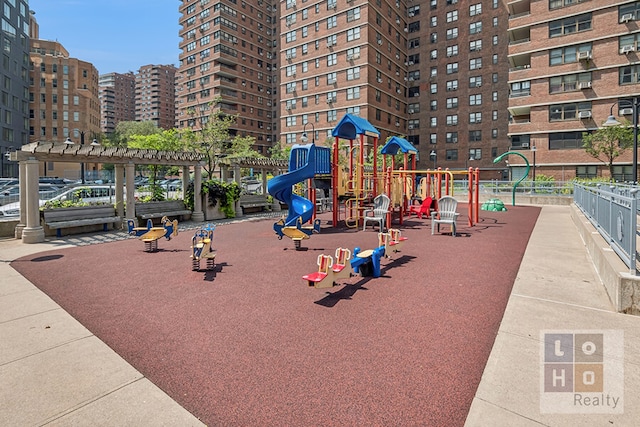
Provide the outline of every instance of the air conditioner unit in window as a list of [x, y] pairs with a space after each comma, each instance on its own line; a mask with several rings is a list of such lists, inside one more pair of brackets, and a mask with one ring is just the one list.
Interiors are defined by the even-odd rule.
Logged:
[[521, 142], [521, 147], [524, 148], [529, 148], [530, 144], [527, 142], [523, 142], [522, 144]]
[[419, 97], [420, 93], [419, 95], [419, 92], [415, 92], [413, 95], [413, 97]]
[[625, 13], [627, 14], [623, 14], [620, 19], [620, 23], [626, 23], [634, 19], [634, 17], [633, 13]]
[[589, 51], [584, 51], [578, 52], [577, 57], [578, 60], [588, 60], [592, 58], [592, 53], [589, 49]]
[[380, 46], [381, 44], [382, 46], [383, 42], [382, 40], [378, 40], [377, 42]]
[[633, 109], [631, 108], [622, 108], [624, 109], [620, 109], [619, 112], [620, 115], [629, 115], [633, 114]]
[[409, 66], [414, 65], [414, 61], [409, 61], [408, 64]]
[[626, 45], [621, 47], [620, 52], [622, 54], [627, 54], [636, 50], [634, 45]]
[[592, 82], [590, 81], [580, 81], [578, 85], [579, 89], [588, 89], [592, 87]]
[[408, 15], [410, 17], [412, 17], [416, 14], [413, 12], [409, 12]]
[[408, 80], [411, 81], [415, 81], [415, 78], [413, 77], [409, 77]]
[[292, 109], [293, 108], [289, 105], [284, 108], [288, 111], [291, 111]]
[[414, 114], [415, 110], [413, 109], [408, 109], [408, 114]]
[[354, 55], [353, 53], [353, 57], [354, 59], [358, 59], [360, 58], [360, 54], [359, 53], [355, 53]]
[[482, 85], [482, 83], [480, 82], [475, 82], [475, 87], [481, 87]]
[[286, 57], [287, 60], [290, 60], [294, 57], [290, 54], [287, 54]]
[[584, 119], [591, 118], [592, 116], [592, 112], [588, 110], [584, 111], [582, 111], [578, 112], [578, 116], [580, 119]]
[[382, 83], [383, 82], [382, 78], [378, 78], [377, 81], [378, 83]]
[[349, 61], [353, 60], [353, 55], [349, 54], [347, 56], [346, 54], [346, 59]]
[[414, 129], [414, 125], [408, 125], [408, 129], [413, 130]]

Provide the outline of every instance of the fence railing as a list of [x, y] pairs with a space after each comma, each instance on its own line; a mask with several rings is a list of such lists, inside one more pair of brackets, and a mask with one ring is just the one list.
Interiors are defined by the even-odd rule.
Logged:
[[638, 192], [640, 188], [626, 185], [604, 185], [588, 186], [580, 184], [574, 184], [574, 201], [576, 205], [584, 214], [616, 253], [628, 267], [632, 275], [639, 275], [636, 264], [637, 256], [637, 236]]
[[[519, 184], [516, 190], [516, 194], [523, 194], [539, 196], [561, 196], [572, 197], [574, 181], [536, 181], [535, 184], [530, 180], [525, 180]], [[512, 194], [514, 181], [494, 180], [481, 180], [479, 183], [481, 194], [492, 194], [496, 195], [503, 194]], [[466, 192], [468, 188], [468, 182], [465, 178], [464, 180], [456, 180], [454, 183], [454, 193]]]

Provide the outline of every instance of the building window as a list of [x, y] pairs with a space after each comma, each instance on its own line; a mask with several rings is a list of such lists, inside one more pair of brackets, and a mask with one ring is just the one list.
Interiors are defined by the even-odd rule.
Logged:
[[449, 144], [454, 143], [458, 143], [458, 133], [456, 132], [447, 132], [445, 135], [445, 142]]
[[482, 13], [482, 4], [480, 3], [472, 5], [469, 8], [469, 16], [473, 16], [478, 15]]
[[556, 37], [571, 34], [578, 32], [589, 30], [592, 28], [592, 17], [590, 12], [585, 14], [571, 17], [549, 22], [549, 37]]
[[449, 126], [457, 126], [458, 122], [458, 115], [447, 115], [446, 118], [446, 125]]
[[478, 124], [482, 122], [482, 113], [480, 112], [473, 112], [469, 114], [469, 123], [474, 123]]
[[478, 142], [482, 140], [482, 131], [480, 130], [473, 130], [469, 131], [469, 141], [472, 142]]
[[446, 15], [446, 22], [448, 23], [453, 22], [458, 20], [458, 10], [452, 10], [454, 11], [447, 12]]
[[447, 98], [446, 101], [446, 107], [447, 109], [456, 108], [458, 107], [458, 99], [457, 97], [453, 97], [451, 98]]
[[591, 112], [591, 102], [582, 102], [580, 103], [576, 103], [554, 104], [550, 105], [549, 110], [549, 122], [558, 121], [575, 120], [579, 119], [578, 112]]
[[469, 25], [469, 33], [472, 34], [477, 34], [481, 32], [482, 30], [482, 22], [474, 22]]
[[631, 66], [624, 66], [619, 69], [619, 85], [634, 84], [640, 82], [640, 65], [635, 65]]
[[574, 149], [583, 149], [582, 132], [561, 132], [549, 134], [549, 150]]
[[477, 106], [482, 105], [482, 95], [480, 94], [473, 94], [469, 96], [469, 105], [472, 106]]
[[456, 149], [450, 149], [446, 150], [446, 160], [451, 161], [457, 161], [458, 159], [458, 150]]
[[450, 63], [446, 65], [446, 73], [449, 74], [457, 73], [459, 68], [459, 64], [456, 62], [454, 63]]
[[455, 27], [446, 30], [446, 39], [449, 40], [454, 39], [458, 37], [458, 29], [459, 28]]

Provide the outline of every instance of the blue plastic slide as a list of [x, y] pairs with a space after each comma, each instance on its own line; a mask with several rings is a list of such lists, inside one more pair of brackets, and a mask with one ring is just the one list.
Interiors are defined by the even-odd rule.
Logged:
[[269, 180], [267, 188], [269, 194], [278, 200], [288, 205], [288, 217], [286, 218], [284, 226], [296, 226], [299, 218], [303, 224], [311, 220], [313, 213], [314, 203], [308, 199], [293, 193], [293, 186], [298, 183], [315, 176], [315, 144], [293, 146], [292, 156], [294, 156], [295, 150], [305, 150], [302, 157], [307, 159], [304, 163], [291, 171], [296, 162], [290, 159], [290, 171], [281, 175], [276, 176]]

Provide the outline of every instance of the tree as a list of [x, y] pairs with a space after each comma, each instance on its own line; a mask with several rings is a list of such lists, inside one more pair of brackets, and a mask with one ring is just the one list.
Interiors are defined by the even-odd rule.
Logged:
[[278, 140], [273, 146], [269, 148], [269, 154], [272, 159], [284, 160], [288, 160], [290, 155], [291, 150], [291, 146], [287, 145], [283, 146]]
[[[140, 135], [134, 134], [129, 137], [127, 144], [129, 148], [144, 149], [149, 149], [161, 151], [181, 151], [184, 145], [177, 132], [174, 129], [161, 131], [150, 135]], [[156, 183], [159, 165], [155, 164], [149, 166], [152, 172], [151, 181], [151, 187], [153, 195], [152, 200], [162, 200], [164, 197], [163, 190], [156, 185]]]
[[[190, 128], [183, 130], [182, 134], [188, 149], [202, 154], [205, 160], [204, 171], [210, 176], [216, 168], [219, 158], [226, 157], [229, 153], [232, 143], [231, 127], [236, 124], [237, 115], [229, 115], [217, 111], [209, 116], [200, 117], [201, 127], [198, 131]], [[194, 115], [194, 110], [189, 112]]]
[[253, 148], [255, 141], [255, 137], [249, 136], [244, 136], [236, 135], [231, 142], [231, 146], [227, 153], [229, 153], [227, 157], [234, 158], [262, 158], [265, 157]]
[[129, 139], [130, 139], [135, 135], [150, 135], [162, 133], [162, 129], [159, 129], [153, 121], [144, 121], [140, 122], [136, 121], [121, 121], [116, 126], [115, 132], [110, 136], [106, 145], [121, 147], [127, 147]]
[[619, 126], [612, 126], [602, 127], [591, 133], [583, 132], [583, 147], [587, 154], [602, 162], [608, 166], [611, 178], [613, 175], [613, 164], [616, 158], [623, 154], [627, 150], [633, 146], [633, 128], [629, 126], [628, 120]]

